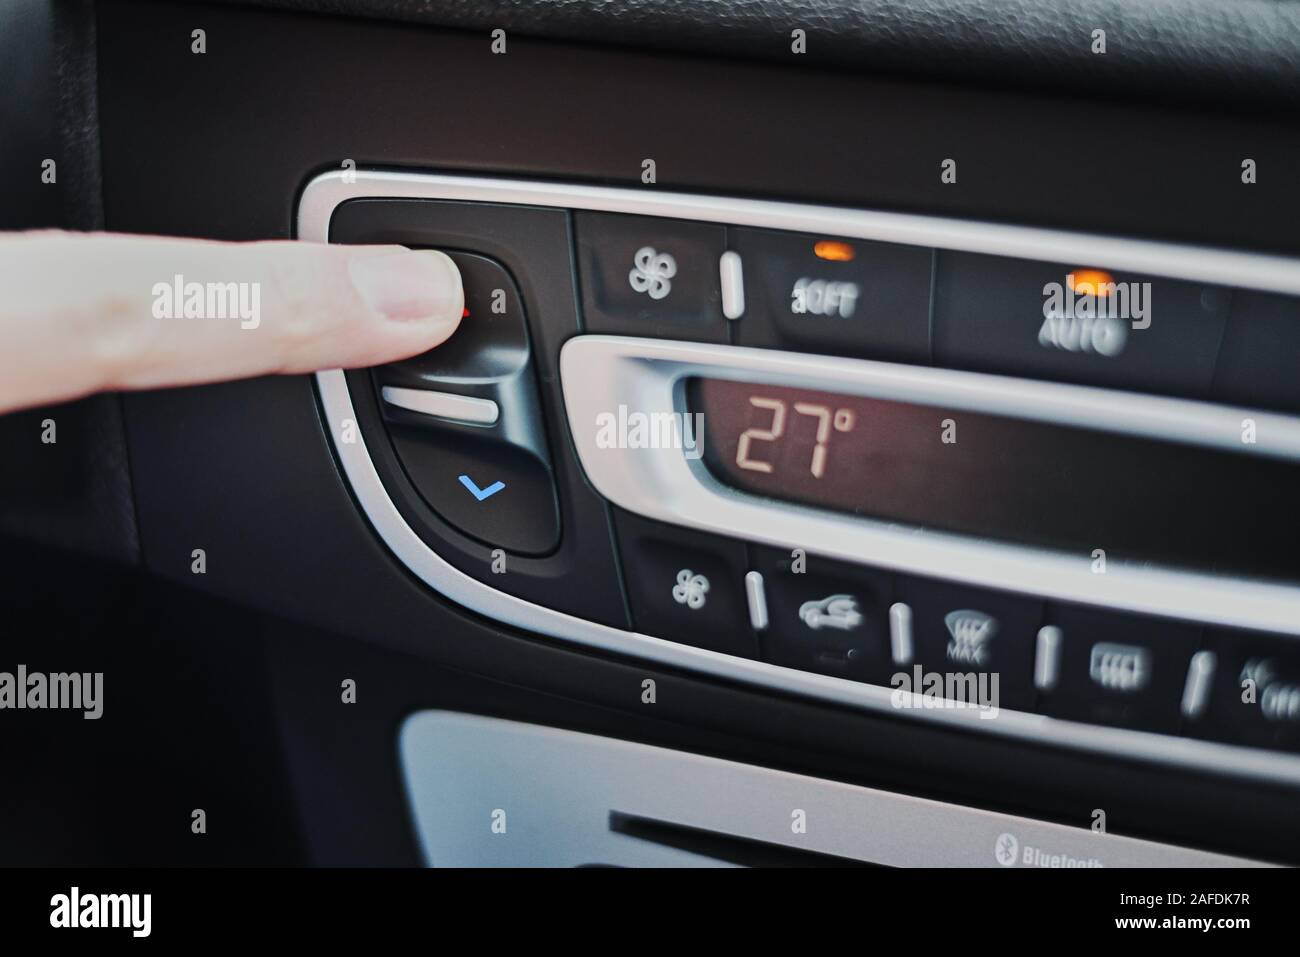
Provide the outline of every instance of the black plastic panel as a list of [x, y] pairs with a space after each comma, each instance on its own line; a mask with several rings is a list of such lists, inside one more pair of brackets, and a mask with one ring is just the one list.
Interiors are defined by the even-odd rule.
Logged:
[[[498, 173], [678, 190], [761, 196], [992, 219], [1300, 252], [1293, 211], [1300, 206], [1300, 179], [1284, 174], [1300, 151], [1300, 133], [1291, 114], [1243, 115], [924, 82], [788, 66], [760, 65], [512, 38], [507, 56], [493, 55], [487, 35], [215, 7], [118, 2], [100, 8], [101, 67], [107, 215], [122, 228], [236, 239], [288, 236], [298, 193], [311, 174], [343, 164]], [[187, 39], [200, 18], [208, 34], [208, 53], [195, 57]], [[1242, 155], [1255, 159], [1261, 174], [1254, 186], [1241, 183]], [[941, 182], [941, 162], [957, 159], [957, 183]], [[656, 184], [640, 183], [645, 158], [656, 163]]]
[[[689, 52], [702, 56], [759, 59], [784, 66], [794, 61], [864, 73], [885, 71], [920, 77], [942, 76], [964, 83], [999, 83], [1013, 89], [1081, 90], [1124, 98], [1221, 103], [1235, 109], [1300, 101], [1300, 81], [1293, 66], [1300, 61], [1296, 14], [1289, 3], [1266, 0], [1235, 0], [1229, 8], [1216, 0], [1181, 0], [1171, 3], [1094, 0], [1070, 4], [1050, 4], [1034, 0], [920, 0], [908, 4], [854, 0], [785, 0], [724, 4], [711, 0], [453, 0], [432, 5], [425, 0], [226, 0], [278, 8], [380, 18], [487, 33], [501, 27], [512, 37], [531, 36]], [[1102, 23], [1112, 41], [1101, 56], [1091, 33]], [[805, 27], [807, 43], [796, 53], [791, 27]]]

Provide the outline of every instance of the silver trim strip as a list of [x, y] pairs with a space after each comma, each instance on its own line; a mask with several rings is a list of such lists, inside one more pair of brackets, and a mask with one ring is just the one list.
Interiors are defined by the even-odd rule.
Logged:
[[[1293, 261], [1240, 253], [917, 216], [593, 187], [457, 176], [355, 171], [355, 182], [346, 183], [340, 170], [318, 176], [305, 189], [299, 205], [298, 237], [310, 241], [326, 242], [334, 209], [345, 200], [364, 197], [396, 197], [491, 202], [605, 210], [791, 229], [1002, 254], [1090, 262], [1123, 261], [1139, 271], [1300, 294], [1300, 270]], [[891, 690], [738, 658], [593, 623], [508, 595], [465, 575], [427, 546], [404, 520], [382, 484], [361, 434], [352, 442], [342, 442], [342, 430], [356, 418], [343, 370], [317, 373], [326, 427], [348, 482], [380, 539], [408, 569], [445, 598], [493, 619], [524, 630], [696, 672], [897, 716]], [[1204, 741], [1087, 725], [1001, 709], [994, 719], [978, 709], [919, 709], [908, 711], [907, 718], [1173, 766], [1194, 767], [1208, 772], [1300, 785], [1300, 757]]]
[[410, 411], [472, 424], [493, 425], [499, 418], [498, 404], [492, 400], [436, 391], [385, 386], [381, 389], [384, 402]]
[[1260, 412], [1248, 413], [1258, 424], [1257, 445], [1240, 443], [1242, 410], [1196, 402], [965, 372], [721, 345], [609, 336], [579, 336], [567, 341], [561, 352], [561, 377], [573, 441], [588, 478], [602, 496], [622, 508], [647, 517], [716, 534], [736, 536], [778, 548], [799, 548], [828, 557], [977, 585], [1178, 618], [1300, 635], [1300, 587], [1239, 577], [1170, 569], [1109, 557], [1103, 573], [1096, 573], [1092, 551], [1071, 553], [978, 538], [771, 500], [724, 486], [680, 450], [655, 448], [605, 449], [598, 444], [599, 415], [624, 407], [653, 415], [681, 410], [684, 380], [700, 376], [810, 388], [1003, 415], [1182, 442], [1240, 454], [1300, 460], [1300, 419]]
[[[658, 191], [486, 177], [356, 170], [350, 184], [341, 169], [316, 176], [304, 191], [299, 208], [299, 238], [327, 241], [328, 217], [340, 202], [360, 197], [423, 198], [604, 211], [814, 233], [829, 236], [875, 240], [1065, 263], [1082, 263], [1102, 267], [1120, 264], [1127, 270], [1200, 282], [1300, 295], [1300, 262], [1293, 258], [1216, 248], [942, 217]], [[302, 228], [306, 219], [315, 229], [310, 234]]]
[[[541, 726], [444, 711], [422, 711], [409, 716], [400, 727], [398, 749], [408, 803], [426, 865], [446, 867], [524, 866], [567, 867], [597, 864], [621, 866], [731, 866], [698, 850], [679, 849], [611, 831], [611, 812], [691, 828], [701, 833], [740, 837], [772, 845], [896, 867], [975, 867], [1046, 866], [1045, 858], [1061, 857], [1060, 866], [1151, 867], [1222, 867], [1271, 866], [1263, 862], [870, 788], [649, 745]], [[506, 838], [486, 825], [496, 808], [525, 823]], [[801, 808], [811, 826], [793, 834], [790, 812]]]

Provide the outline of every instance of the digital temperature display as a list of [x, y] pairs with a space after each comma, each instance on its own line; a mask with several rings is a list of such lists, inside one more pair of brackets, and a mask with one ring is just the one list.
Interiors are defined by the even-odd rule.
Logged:
[[1001, 416], [804, 389], [695, 378], [687, 390], [692, 412], [702, 413], [704, 463], [722, 483], [759, 495], [906, 524], [1089, 554], [1100, 547], [1110, 557], [1300, 580], [1300, 557], [1295, 529], [1300, 525], [1300, 463]]

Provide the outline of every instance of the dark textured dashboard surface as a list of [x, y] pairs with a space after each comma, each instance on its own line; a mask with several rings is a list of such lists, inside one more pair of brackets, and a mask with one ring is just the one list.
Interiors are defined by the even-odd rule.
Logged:
[[[223, 6], [115, 3], [99, 5], [106, 221], [112, 228], [240, 240], [289, 236], [297, 193], [311, 176], [351, 158], [358, 166], [477, 172], [637, 186], [646, 157], [657, 162], [657, 190], [711, 192], [984, 219], [1292, 253], [1300, 252], [1294, 220], [1300, 205], [1300, 183], [1286, 173], [1300, 153], [1300, 129], [1287, 118], [986, 89], [969, 84], [907, 82], [876, 76], [515, 38], [505, 56], [492, 55], [486, 35]], [[1248, 186], [1240, 181], [1243, 156], [1258, 161], [1259, 182]], [[942, 183], [941, 162], [948, 156], [960, 162], [959, 180]], [[191, 54], [190, 33], [205, 28], [207, 54]], [[251, 216], [235, 216], [234, 196], [247, 203]]]
[[[1300, 104], [1300, 3], [1275, 0], [817, 0], [438, 0], [232, 0], [297, 10], [392, 19], [483, 31], [499, 28], [525, 35], [651, 47], [711, 55], [805, 62], [809, 65], [1115, 94], [1226, 103], [1238, 111], [1269, 103]], [[791, 53], [791, 32], [806, 30], [808, 48], [802, 57]], [[1094, 30], [1106, 31], [1106, 53], [1094, 53]]]

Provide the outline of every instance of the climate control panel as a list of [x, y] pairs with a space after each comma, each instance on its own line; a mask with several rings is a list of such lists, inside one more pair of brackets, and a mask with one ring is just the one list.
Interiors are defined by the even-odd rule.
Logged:
[[460, 265], [467, 295], [463, 326], [443, 348], [390, 367], [318, 375], [326, 425], [345, 473], [376, 532], [412, 572], [451, 601], [530, 632], [816, 698], [994, 733], [1254, 776], [1299, 779], [1300, 567], [1292, 544], [1300, 496], [1300, 387], [1278, 356], [1300, 355], [1300, 263], [1274, 257], [984, 223], [684, 194], [408, 173], [358, 172], [353, 182], [329, 173], [307, 185], [299, 212], [302, 239], [442, 248]]

